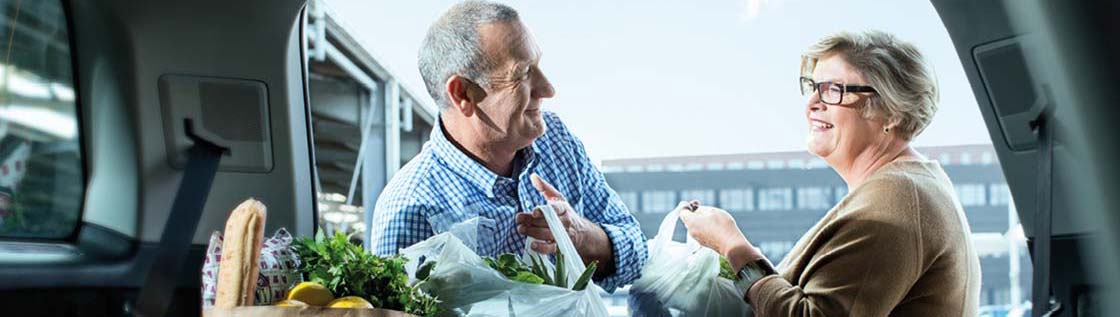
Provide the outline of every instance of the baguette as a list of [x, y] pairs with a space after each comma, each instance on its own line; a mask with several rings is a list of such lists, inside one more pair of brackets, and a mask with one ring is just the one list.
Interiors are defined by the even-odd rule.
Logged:
[[258, 201], [251, 198], [242, 203], [232, 212], [227, 221], [225, 228], [216, 291], [215, 308], [232, 308], [238, 306], [252, 306], [255, 296], [255, 292], [259, 271], [260, 250], [262, 246], [264, 225], [266, 216], [266, 206]]

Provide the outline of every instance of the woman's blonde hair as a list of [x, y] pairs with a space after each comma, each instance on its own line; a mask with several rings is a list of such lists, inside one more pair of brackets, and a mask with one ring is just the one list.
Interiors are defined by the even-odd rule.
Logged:
[[919, 134], [928, 126], [937, 110], [938, 92], [936, 78], [922, 55], [914, 45], [898, 39], [893, 35], [882, 31], [868, 31], [860, 33], [843, 32], [826, 37], [810, 47], [802, 57], [801, 72], [803, 76], [809, 77], [820, 60], [837, 54], [858, 71], [877, 92], [863, 109], [863, 117], [870, 119], [875, 119], [898, 124], [892, 129], [903, 139], [910, 140]]

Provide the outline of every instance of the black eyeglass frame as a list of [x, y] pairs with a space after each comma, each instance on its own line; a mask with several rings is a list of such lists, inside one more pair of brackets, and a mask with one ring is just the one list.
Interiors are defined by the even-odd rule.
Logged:
[[[852, 85], [834, 82], [816, 82], [810, 78], [803, 76], [799, 77], [799, 87], [803, 96], [808, 95], [808, 94], [804, 89], [806, 82], [810, 84], [813, 90], [811, 93], [818, 93], [818, 99], [823, 103], [830, 105], [842, 105], [844, 94], [849, 92], [856, 93], [878, 93], [875, 87], [863, 85]], [[827, 102], [820, 95], [821, 88], [825, 85], [835, 85], [841, 86], [841, 91], [839, 99], [835, 102]]]

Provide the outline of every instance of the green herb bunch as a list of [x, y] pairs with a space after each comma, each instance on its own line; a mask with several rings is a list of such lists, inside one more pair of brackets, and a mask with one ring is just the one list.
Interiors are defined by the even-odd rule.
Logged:
[[[509, 253], [501, 254], [497, 258], [483, 257], [488, 266], [512, 280], [524, 283], [551, 285], [567, 289], [567, 277], [562, 253], [557, 252], [557, 261], [554, 270], [550, 271], [545, 264], [544, 260], [535, 254], [530, 256], [531, 266], [520, 262], [516, 255]], [[571, 289], [577, 291], [584, 290], [597, 268], [597, 261], [593, 261], [584, 270]], [[418, 269], [417, 279], [426, 280], [436, 265], [436, 261], [427, 261]]]
[[366, 299], [375, 307], [403, 311], [410, 314], [425, 316], [435, 315], [438, 311], [438, 299], [420, 290], [418, 284], [410, 286], [404, 267], [408, 259], [402, 256], [378, 256], [367, 252], [360, 246], [350, 243], [346, 235], [338, 233], [328, 239], [321, 230], [313, 239], [305, 237], [296, 240], [292, 248], [301, 261], [299, 269], [305, 280], [322, 284], [337, 297], [348, 296], [358, 296]]
[[545, 282], [544, 276], [538, 273], [536, 269], [536, 265], [529, 267], [520, 262], [514, 254], [507, 253], [499, 255], [497, 258], [484, 257], [484, 261], [493, 269], [501, 273], [507, 277], [513, 280], [525, 283], [534, 284], [541, 284]]
[[720, 270], [719, 277], [726, 278], [737, 282], [738, 278], [736, 272], [734, 272], [727, 258], [723, 256], [720, 256]]

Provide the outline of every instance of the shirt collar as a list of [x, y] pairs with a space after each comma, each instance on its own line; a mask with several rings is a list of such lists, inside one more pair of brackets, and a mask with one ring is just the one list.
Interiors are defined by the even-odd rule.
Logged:
[[[500, 176], [494, 173], [459, 149], [444, 133], [444, 129], [442, 121], [442, 116], [438, 116], [429, 139], [433, 145], [434, 153], [444, 162], [445, 166], [463, 177], [470, 183], [474, 185], [484, 192], [488, 198], [494, 198]], [[531, 146], [521, 150], [515, 157], [514, 167], [520, 169], [515, 172], [514, 180], [520, 179], [521, 174], [532, 169], [535, 164], [535, 158], [538, 151], [537, 139]]]

